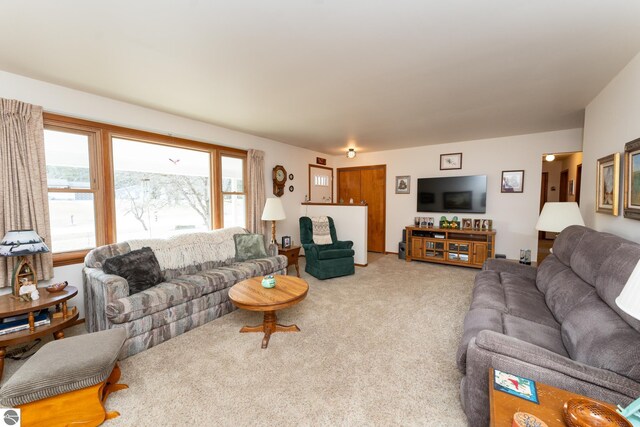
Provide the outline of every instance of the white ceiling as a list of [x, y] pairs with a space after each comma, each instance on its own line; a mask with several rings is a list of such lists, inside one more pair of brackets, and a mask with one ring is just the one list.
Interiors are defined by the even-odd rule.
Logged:
[[89, 1], [57, 0], [3, 0], [0, 4], [0, 40], [0, 69], [332, 154], [341, 153], [348, 145], [369, 151], [571, 128], [582, 126], [584, 106], [640, 51], [640, 1], [632, 0], [397, 0], [393, 1], [357, 0], [134, 0]]

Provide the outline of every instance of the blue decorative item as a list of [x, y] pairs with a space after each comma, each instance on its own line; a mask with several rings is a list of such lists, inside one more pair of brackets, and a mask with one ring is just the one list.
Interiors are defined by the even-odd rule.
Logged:
[[261, 283], [264, 288], [274, 288], [276, 284], [276, 280], [274, 276], [272, 275], [266, 275], [268, 276], [264, 276]]
[[624, 409], [619, 404], [617, 407], [617, 411], [636, 427], [640, 427], [640, 416], [638, 413], [640, 410], [640, 399], [637, 399]]

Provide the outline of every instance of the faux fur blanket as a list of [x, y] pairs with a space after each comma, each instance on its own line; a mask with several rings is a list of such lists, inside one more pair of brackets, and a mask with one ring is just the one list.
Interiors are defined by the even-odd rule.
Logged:
[[192, 233], [174, 236], [166, 239], [143, 239], [127, 241], [132, 251], [146, 246], [152, 249], [162, 270], [170, 270], [179, 269], [189, 266], [202, 264], [209, 261], [217, 261], [230, 264], [235, 258], [235, 251], [234, 234], [243, 234], [248, 232], [243, 227], [234, 227], [206, 232]]
[[323, 216], [321, 217], [311, 217], [312, 224], [313, 240], [316, 244], [320, 245], [333, 244], [331, 237], [328, 217]]

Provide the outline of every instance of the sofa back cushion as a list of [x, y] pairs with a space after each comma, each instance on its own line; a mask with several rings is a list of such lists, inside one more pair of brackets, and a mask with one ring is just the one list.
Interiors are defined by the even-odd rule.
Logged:
[[552, 254], [547, 257], [540, 265], [537, 272], [536, 284], [538, 288], [545, 296], [545, 302], [555, 318], [559, 323], [563, 322], [569, 312], [583, 301], [596, 293], [596, 289], [584, 281], [574, 273], [572, 269], [561, 262], [556, 256]]
[[151, 239], [133, 240], [127, 241], [132, 251], [144, 247], [150, 247], [156, 256], [164, 277], [167, 281], [182, 275], [195, 273], [235, 262], [235, 251], [234, 234], [248, 233], [245, 229], [240, 227], [215, 230], [208, 232], [191, 233], [175, 236], [165, 239]]
[[640, 333], [630, 326], [597, 295], [593, 294], [578, 306], [573, 309], [565, 318], [561, 329], [563, 342], [568, 353], [573, 360], [595, 367], [612, 371], [636, 381], [640, 381]]

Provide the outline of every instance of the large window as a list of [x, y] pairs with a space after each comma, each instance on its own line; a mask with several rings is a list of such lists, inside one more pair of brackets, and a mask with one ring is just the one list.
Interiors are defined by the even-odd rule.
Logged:
[[81, 250], [95, 247], [97, 243], [96, 232], [96, 201], [97, 181], [95, 177], [95, 164], [94, 160], [95, 144], [94, 133], [75, 131], [58, 128], [45, 129], [45, 148], [51, 231], [52, 241], [50, 242], [52, 252], [67, 252]]
[[188, 232], [235, 226], [246, 226], [247, 189], [245, 180], [246, 168], [246, 152], [225, 147], [49, 114], [45, 114], [45, 144], [54, 265], [58, 265], [80, 262], [88, 250], [97, 246], [124, 240], [163, 237]]
[[210, 154], [206, 152], [154, 144], [119, 138], [112, 138], [117, 241], [155, 237], [164, 237], [181, 232], [211, 230], [210, 171]]

